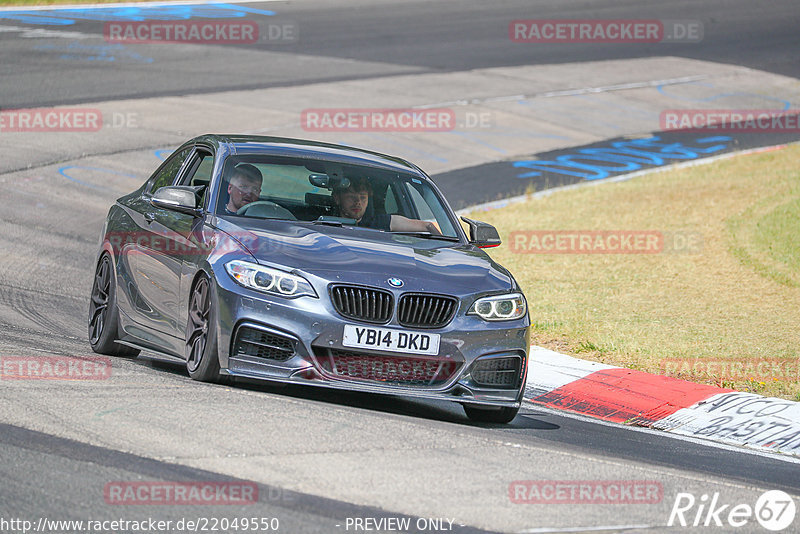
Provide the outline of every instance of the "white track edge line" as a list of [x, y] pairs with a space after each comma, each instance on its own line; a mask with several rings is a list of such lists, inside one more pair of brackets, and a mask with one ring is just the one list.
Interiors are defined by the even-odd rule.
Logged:
[[693, 437], [662, 430], [654, 429], [647, 427], [628, 425], [607, 421], [589, 416], [536, 404], [530, 400], [524, 399], [524, 407], [535, 410], [543, 411], [549, 414], [566, 417], [584, 422], [594, 423], [609, 427], [622, 428], [632, 431], [652, 434], [679, 440], [729, 451], [748, 454], [800, 465], [800, 458], [776, 451], [756, 449], [747, 445], [732, 445], [707, 439]]

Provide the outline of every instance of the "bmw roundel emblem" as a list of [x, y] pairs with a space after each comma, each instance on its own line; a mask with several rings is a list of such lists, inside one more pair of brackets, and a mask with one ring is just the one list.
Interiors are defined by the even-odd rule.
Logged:
[[390, 285], [394, 287], [402, 287], [404, 283], [401, 279], [394, 277], [392, 277], [387, 280]]

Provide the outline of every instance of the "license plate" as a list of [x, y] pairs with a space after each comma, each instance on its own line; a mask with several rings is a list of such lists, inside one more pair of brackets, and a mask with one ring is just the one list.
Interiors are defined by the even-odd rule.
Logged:
[[347, 347], [376, 349], [386, 351], [411, 354], [437, 355], [439, 351], [440, 334], [416, 332], [384, 328], [350, 325], [345, 325], [342, 345]]

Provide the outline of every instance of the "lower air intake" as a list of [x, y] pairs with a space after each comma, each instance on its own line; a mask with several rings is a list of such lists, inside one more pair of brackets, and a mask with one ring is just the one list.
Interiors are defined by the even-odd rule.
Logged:
[[245, 356], [254, 357], [283, 362], [288, 360], [295, 354], [294, 342], [292, 339], [248, 326], [241, 326], [237, 331], [233, 347], [232, 356], [235, 358]]
[[487, 358], [478, 360], [474, 365], [471, 374], [473, 382], [481, 386], [500, 388], [515, 388], [518, 384], [518, 378], [520, 374], [521, 359], [518, 357], [509, 357], [505, 358]]

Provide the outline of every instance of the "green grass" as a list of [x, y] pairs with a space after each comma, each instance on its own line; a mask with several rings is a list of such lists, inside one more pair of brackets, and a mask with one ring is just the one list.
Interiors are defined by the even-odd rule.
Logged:
[[800, 247], [800, 232], [798, 232], [798, 221], [800, 221], [800, 190], [790, 191], [789, 198], [779, 194], [765, 199], [748, 209], [744, 214], [728, 219], [728, 227], [735, 240], [731, 247], [734, 254], [743, 262], [777, 283], [792, 287], [800, 287], [800, 258], [798, 254]]
[[[470, 214], [498, 226], [505, 245], [488, 252], [513, 272], [528, 296], [534, 343], [584, 358], [666, 375], [666, 361], [755, 362], [767, 359], [798, 365], [800, 358], [800, 146], [794, 145], [781, 150], [734, 157], [711, 164], [653, 174], [628, 181], [564, 191], [492, 211]], [[651, 254], [522, 254], [511, 251], [510, 232], [532, 230], [656, 230], [675, 235], [700, 235], [703, 244], [693, 253], [682, 252]], [[715, 374], [682, 372], [672, 376], [790, 399], [800, 399], [799, 377], [740, 376], [733, 379]]]

